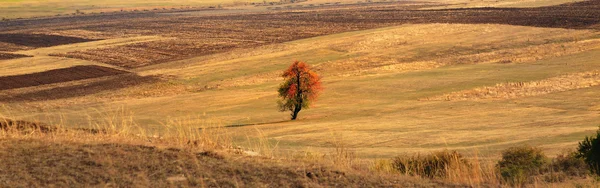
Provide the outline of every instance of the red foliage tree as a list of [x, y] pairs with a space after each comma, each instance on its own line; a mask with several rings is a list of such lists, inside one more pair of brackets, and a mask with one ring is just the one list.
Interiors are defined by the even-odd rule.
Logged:
[[320, 78], [318, 74], [311, 70], [310, 66], [303, 62], [296, 61], [281, 75], [286, 80], [280, 86], [278, 91], [279, 95], [283, 99], [278, 102], [281, 111], [291, 111], [291, 119], [295, 120], [299, 112], [304, 108], [309, 108], [310, 104], [317, 98], [322, 88]]

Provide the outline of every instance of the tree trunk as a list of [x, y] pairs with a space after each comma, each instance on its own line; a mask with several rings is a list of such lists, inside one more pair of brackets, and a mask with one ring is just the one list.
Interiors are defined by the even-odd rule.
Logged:
[[295, 120], [296, 119], [298, 114], [301, 110], [302, 107], [300, 106], [296, 106], [293, 111], [292, 113], [292, 117], [291, 120]]
[[303, 103], [302, 93], [301, 84], [301, 73], [296, 67], [296, 75], [297, 93], [296, 97], [297, 103], [294, 108], [292, 115], [292, 119], [290, 120], [294, 120], [296, 119], [298, 114], [301, 110]]

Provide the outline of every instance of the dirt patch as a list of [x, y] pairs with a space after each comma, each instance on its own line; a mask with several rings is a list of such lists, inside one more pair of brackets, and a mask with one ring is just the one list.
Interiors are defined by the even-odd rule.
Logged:
[[14, 59], [18, 58], [29, 57], [33, 57], [31, 56], [19, 54], [5, 53], [0, 52], [0, 60]]
[[600, 85], [600, 72], [596, 71], [592, 71], [588, 72], [571, 74], [550, 78], [538, 81], [526, 82], [503, 83], [490, 87], [485, 87], [451, 93], [441, 96], [425, 99], [428, 100], [445, 100], [449, 101], [462, 100], [502, 99], [508, 99], [521, 97], [534, 96], [545, 94], [571, 90], [591, 87]]
[[[29, 102], [36, 101], [43, 101], [79, 97], [96, 94], [104, 92], [116, 90], [144, 84], [158, 82], [160, 78], [153, 76], [139, 76], [132, 73], [122, 74], [114, 76], [109, 76], [105, 78], [100, 78], [96, 80], [82, 81], [74, 81], [74, 83], [62, 83], [42, 88], [26, 88], [8, 91], [0, 93], [0, 101], [7, 102], [21, 102], [25, 101]], [[112, 95], [108, 94], [101, 97], [109, 97]]]
[[42, 72], [22, 75], [8, 76], [0, 77], [0, 91], [3, 90], [28, 87], [35, 86], [79, 80], [109, 76], [123, 74], [129, 73], [128, 72], [101, 66], [91, 65], [86, 65], [84, 66], [77, 66], [68, 68], [58, 69]]
[[[57, 35], [37, 34], [12, 33], [3, 33], [5, 34], [0, 33], [0, 44], [6, 43], [15, 45], [20, 46], [25, 46], [31, 48], [48, 47], [60, 45], [76, 43], [94, 41], [94, 40], [75, 37], [61, 36]], [[5, 46], [0, 46], [1, 49]]]

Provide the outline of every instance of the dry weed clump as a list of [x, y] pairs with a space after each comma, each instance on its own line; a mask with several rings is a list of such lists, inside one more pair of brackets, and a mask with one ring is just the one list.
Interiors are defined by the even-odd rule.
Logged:
[[518, 82], [497, 84], [496, 86], [478, 88], [470, 90], [455, 92], [441, 96], [426, 99], [428, 100], [445, 100], [449, 101], [462, 100], [502, 99], [508, 99], [522, 97], [535, 96], [552, 93], [578, 89], [591, 87], [600, 85], [600, 73], [596, 70], [587, 72], [563, 75], [538, 81], [524, 82]]
[[403, 156], [394, 158], [393, 165], [398, 172], [405, 174], [414, 176], [418, 176], [430, 178], [442, 178], [447, 176], [449, 170], [457, 167], [461, 165], [471, 165], [464, 159], [462, 155], [455, 151], [441, 151], [429, 155], [425, 155]]
[[479, 187], [483, 185], [497, 185], [500, 183], [498, 176], [492, 163], [481, 160], [477, 155], [467, 158], [456, 151], [451, 151], [445, 150], [425, 155], [399, 156], [390, 161], [380, 160], [375, 162], [372, 169], [376, 171], [397, 174], [401, 174], [431, 179], [440, 179], [449, 182], [475, 187]]

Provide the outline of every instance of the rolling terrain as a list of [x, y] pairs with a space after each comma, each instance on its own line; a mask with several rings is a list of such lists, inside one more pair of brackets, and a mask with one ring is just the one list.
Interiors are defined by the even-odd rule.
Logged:
[[[195, 10], [187, 12], [155, 12], [102, 14], [0, 21], [0, 115], [7, 118], [84, 129], [94, 129], [105, 125], [124, 126], [134, 125], [130, 133], [158, 138], [182, 132], [173, 127], [185, 127], [191, 130], [216, 129], [234, 145], [243, 148], [264, 148], [259, 152], [277, 156], [287, 156], [305, 153], [328, 153], [344, 147], [363, 160], [386, 159], [403, 154], [424, 153], [448, 149], [486, 160], [497, 159], [503, 149], [517, 145], [538, 145], [551, 156], [576, 146], [581, 139], [597, 130], [600, 120], [600, 86], [600, 1], [594, 0], [555, 5], [564, 1], [545, 1], [536, 6], [503, 1], [494, 8], [471, 4], [459, 7], [461, 1], [448, 5], [437, 2], [418, 2], [402, 1], [367, 3], [345, 3], [310, 6], [305, 1], [298, 6], [222, 13], [229, 10]], [[322, 77], [324, 92], [311, 108], [300, 112], [299, 120], [289, 121], [288, 112], [277, 112], [277, 88], [282, 80], [279, 75], [294, 59], [308, 62]], [[104, 145], [58, 146], [35, 142], [18, 142], [25, 147], [47, 147], [67, 152], [75, 148], [105, 149]], [[386, 181], [366, 179], [375, 186], [394, 184]], [[296, 184], [280, 186], [306, 185], [305, 180], [297, 180]], [[159, 150], [169, 156], [178, 152]], [[338, 186], [353, 180], [341, 179]], [[143, 152], [156, 149], [132, 148]], [[248, 183], [241, 174], [239, 182]], [[185, 160], [194, 160], [186, 154]], [[300, 173], [293, 170], [284, 173]]]

